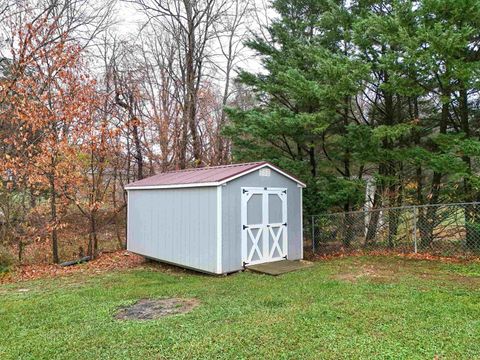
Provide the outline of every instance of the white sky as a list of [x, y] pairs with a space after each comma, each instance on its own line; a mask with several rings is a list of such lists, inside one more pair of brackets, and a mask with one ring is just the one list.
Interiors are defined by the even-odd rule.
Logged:
[[117, 2], [117, 10], [118, 14], [117, 16], [118, 20], [118, 24], [115, 30], [120, 34], [125, 34], [125, 35], [136, 32], [138, 27], [146, 20], [144, 15], [139, 11], [138, 12], [133, 4], [122, 1]]
[[[115, 26], [115, 30], [118, 34], [123, 36], [134, 35], [137, 33], [140, 26], [146, 22], [146, 17], [134, 4], [123, 1], [119, 1], [117, 4], [117, 25]], [[242, 51], [243, 61], [239, 62], [239, 67], [245, 70], [253, 72], [258, 72], [262, 71], [262, 67], [260, 61], [251, 50], [246, 49]], [[263, 10], [267, 0], [253, 0], [258, 9]], [[255, 32], [260, 26], [257, 20], [251, 18], [250, 20], [254, 25], [249, 29]], [[269, 9], [267, 13], [268, 18], [272, 18], [276, 15], [273, 10]], [[266, 16], [264, 15], [259, 17], [262, 21], [266, 21]], [[219, 60], [221, 63], [222, 59]]]

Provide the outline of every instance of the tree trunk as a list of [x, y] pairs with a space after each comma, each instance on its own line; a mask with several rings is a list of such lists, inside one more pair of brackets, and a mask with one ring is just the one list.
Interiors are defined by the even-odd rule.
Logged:
[[345, 204], [344, 207], [345, 214], [344, 219], [344, 223], [343, 227], [345, 230], [345, 234], [342, 240], [343, 242], [343, 246], [347, 247], [347, 248], [351, 246], [352, 243], [355, 239], [355, 234], [356, 220], [354, 214], [353, 214], [347, 211], [349, 211], [349, 204]]
[[54, 175], [53, 173], [49, 175], [50, 181], [50, 220], [52, 228], [50, 233], [51, 237], [52, 255], [53, 262], [57, 264], [59, 263], [58, 247], [58, 243], [57, 222], [58, 224], [57, 213], [56, 192]]
[[466, 246], [469, 250], [476, 251], [480, 251], [480, 215], [478, 205], [469, 204], [464, 207], [465, 226], [466, 234]]
[[[116, 104], [128, 111], [129, 120], [127, 129], [128, 133], [131, 127], [134, 143], [135, 149], [135, 153], [134, 157], [136, 162], [137, 168], [137, 180], [143, 179], [143, 158], [142, 149], [139, 132], [138, 130], [140, 121], [135, 115], [134, 107], [135, 99], [132, 93], [127, 96], [128, 100], [122, 100], [120, 92], [116, 91], [115, 98]], [[129, 161], [130, 153], [130, 145], [127, 136], [127, 158]], [[129, 166], [129, 162], [127, 170], [129, 175]], [[127, 178], [129, 182], [129, 176]]]
[[225, 79], [225, 83], [223, 95], [222, 100], [222, 107], [220, 120], [218, 125], [217, 138], [217, 164], [222, 164], [226, 162], [227, 158], [226, 148], [225, 143], [226, 139], [221, 134], [222, 130], [225, 125], [226, 121], [226, 117], [225, 108], [227, 104], [229, 95], [230, 85], [230, 80], [232, 64], [232, 39], [230, 38], [229, 46], [228, 51], [228, 57], [226, 67]]
[[[351, 204], [349, 196], [345, 202], [344, 206], [345, 216], [345, 225], [346, 233], [343, 242], [345, 247], [349, 247], [355, 239], [356, 228], [358, 225], [354, 215], [350, 213], [351, 209]], [[351, 179], [350, 162], [350, 150], [348, 144], [344, 144], [343, 163], [344, 168], [343, 173], [344, 179], [348, 181]], [[346, 134], [349, 121], [348, 118], [348, 108], [350, 103], [350, 99], [348, 96], [344, 98], [344, 107], [342, 116], [343, 118], [343, 133]]]
[[365, 241], [366, 246], [374, 244], [376, 239], [378, 224], [380, 217], [380, 211], [376, 209], [378, 209], [380, 203], [381, 197], [378, 187], [376, 187], [374, 196], [372, 209], [370, 211], [370, 217], [368, 223]]
[[[387, 183], [386, 187], [388, 200], [388, 207], [391, 208], [396, 206], [396, 201], [398, 194], [397, 184], [394, 179], [396, 172], [396, 165], [395, 161], [390, 159], [386, 161], [386, 167]], [[399, 212], [395, 209], [391, 209], [387, 211], [388, 225], [387, 247], [394, 248], [397, 234], [398, 224], [398, 218]], [[396, 112], [393, 93], [384, 89], [383, 93], [385, 101], [385, 124], [392, 126], [396, 124]], [[384, 139], [383, 144], [384, 148], [391, 151], [394, 147], [393, 141], [389, 139]], [[384, 72], [384, 82], [385, 84], [389, 83], [389, 74]]]
[[[462, 132], [464, 133], [466, 139], [470, 138], [469, 116], [468, 109], [468, 98], [467, 91], [463, 86], [460, 91], [459, 108], [459, 112]], [[464, 187], [464, 200], [468, 202], [473, 200], [474, 198], [473, 194], [471, 194], [471, 185], [469, 179], [465, 176], [463, 185]], [[469, 173], [471, 172], [471, 159], [468, 155], [464, 155], [462, 158], [466, 165]]]
[[[464, 207], [464, 212], [466, 236], [466, 247], [471, 250], [480, 250], [480, 216], [477, 205], [469, 204]], [[466, 138], [469, 139], [471, 135], [469, 123], [468, 97], [467, 91], [462, 83], [462, 89], [460, 90], [459, 107], [459, 112], [462, 130]], [[476, 197], [473, 193], [472, 186], [468, 177], [465, 177], [463, 183], [464, 200], [468, 202], [475, 201]], [[461, 159], [465, 162], [469, 175], [471, 172], [471, 158], [465, 154]]]
[[311, 174], [313, 178], [316, 178], [317, 172], [317, 165], [315, 153], [315, 149], [314, 144], [311, 144], [311, 146], [308, 150], [310, 167]]
[[23, 258], [24, 249], [25, 245], [23, 241], [20, 239], [19, 238], [18, 245], [18, 263], [21, 264], [22, 264]]
[[178, 164], [180, 169], [185, 169], [187, 166], [187, 161], [188, 139], [188, 125], [186, 115], [183, 115], [184, 123], [183, 121], [181, 132], [180, 146], [179, 153], [179, 159]]
[[114, 170], [113, 176], [112, 195], [112, 201], [114, 213], [114, 217], [115, 231], [118, 245], [120, 249], [125, 249], [125, 245], [122, 239], [121, 234], [120, 226], [119, 215], [117, 212], [117, 168], [115, 165]]
[[135, 148], [135, 157], [137, 165], [137, 179], [139, 180], [143, 179], [144, 176], [143, 171], [143, 159], [142, 150], [138, 129], [138, 119], [134, 117], [132, 120], [132, 132], [134, 140]]
[[187, 91], [184, 109], [185, 113], [184, 115], [189, 128], [192, 139], [193, 155], [196, 165], [202, 164], [201, 147], [200, 140], [198, 136], [197, 121], [196, 117], [197, 97], [196, 84], [199, 79], [197, 79], [197, 73], [195, 69], [195, 52], [196, 48], [195, 37], [195, 20], [193, 16], [193, 8], [192, 2], [188, 0], [184, 0], [187, 22], [188, 25], [186, 57], [185, 61], [186, 67], [186, 87]]
[[[424, 211], [419, 211], [419, 219], [421, 239], [421, 245], [423, 249], [430, 246], [434, 238], [434, 231], [437, 221], [437, 206], [430, 206]], [[438, 204], [440, 195], [441, 183], [443, 175], [438, 172], [434, 172], [432, 179], [432, 182], [430, 194], [430, 204]], [[440, 126], [440, 133], [445, 134], [447, 130], [448, 119], [449, 115], [449, 103], [443, 103], [442, 108]]]
[[389, 223], [388, 236], [387, 244], [388, 248], [393, 249], [395, 246], [398, 228], [399, 220], [400, 209], [389, 209], [388, 212], [388, 219]]

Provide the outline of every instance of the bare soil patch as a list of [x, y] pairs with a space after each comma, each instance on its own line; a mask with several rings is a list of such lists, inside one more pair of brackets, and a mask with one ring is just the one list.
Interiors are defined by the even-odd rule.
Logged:
[[348, 270], [331, 276], [335, 279], [350, 282], [356, 282], [361, 279], [364, 278], [378, 282], [384, 283], [391, 282], [395, 281], [398, 274], [394, 269], [375, 266], [373, 265], [361, 265], [347, 269]]
[[120, 309], [115, 316], [118, 320], [150, 320], [157, 319], [162, 317], [186, 313], [191, 311], [200, 304], [197, 299], [169, 298], [167, 299], [141, 299], [131, 306], [127, 306]]
[[441, 284], [455, 283], [470, 287], [478, 288], [480, 285], [480, 277], [476, 276], [468, 276], [445, 271], [440, 268], [439, 263], [432, 262], [430, 267], [423, 266], [418, 268], [412, 267], [406, 262], [410, 261], [407, 259], [403, 261], [394, 261], [386, 263], [368, 264], [361, 264], [360, 261], [356, 261], [352, 264], [339, 270], [338, 272], [330, 277], [334, 279], [354, 283], [361, 280], [366, 280], [378, 283], [394, 283], [405, 277], [412, 277], [416, 279], [421, 279], [435, 281]]

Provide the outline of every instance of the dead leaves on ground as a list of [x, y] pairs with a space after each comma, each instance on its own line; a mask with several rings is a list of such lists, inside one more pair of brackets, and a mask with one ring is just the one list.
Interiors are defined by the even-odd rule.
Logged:
[[418, 260], [424, 260], [441, 262], [450, 263], [457, 263], [480, 262], [480, 257], [470, 257], [468, 258], [452, 256], [442, 256], [434, 255], [426, 253], [400, 253], [393, 251], [383, 250], [367, 251], [359, 250], [355, 250], [357, 251], [339, 252], [329, 254], [325, 254], [311, 255], [307, 258], [314, 261], [323, 260], [346, 257], [375, 256], [394, 256], [402, 258]]
[[32, 280], [42, 278], [48, 278], [80, 273], [92, 274], [108, 272], [107, 271], [128, 269], [140, 266], [146, 263], [145, 259], [141, 256], [123, 250], [110, 253], [103, 253], [96, 259], [86, 263], [67, 267], [62, 267], [53, 264], [27, 265], [18, 266], [8, 273], [0, 277], [0, 283], [11, 283], [21, 281]]
[[[129, 269], [148, 264], [144, 257], [122, 250], [113, 252], [101, 254], [97, 259], [86, 263], [67, 267], [62, 267], [52, 264], [28, 265], [18, 266], [8, 273], [4, 275], [0, 275], [0, 284], [44, 278], [48, 278], [80, 273], [91, 274], [104, 273], [109, 271]], [[311, 260], [319, 261], [345, 257], [376, 256], [396, 256], [400, 258], [419, 260], [423, 260], [452, 263], [480, 262], [480, 258], [469, 259], [450, 257], [445, 257], [428, 254], [409, 254], [397, 253], [389, 251], [357, 251], [355, 252], [342, 252], [331, 254], [316, 255], [307, 257]], [[358, 276], [375, 274], [375, 271], [367, 271], [360, 274], [351, 275], [356, 279]], [[373, 277], [384, 277], [379, 275]]]

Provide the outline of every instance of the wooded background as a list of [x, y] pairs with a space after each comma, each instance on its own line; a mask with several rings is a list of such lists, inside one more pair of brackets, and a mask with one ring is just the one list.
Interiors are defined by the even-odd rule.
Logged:
[[[480, 2], [472, 0], [366, 1], [276, 0], [272, 2], [231, 0], [135, 0], [124, 2], [143, 19], [133, 33], [118, 32], [118, 2], [111, 0], [100, 2], [84, 0], [0, 0], [0, 250], [4, 259], [14, 256], [18, 262], [56, 262], [125, 246], [125, 184], [161, 171], [265, 159], [295, 174], [308, 184], [303, 201], [306, 214], [361, 209], [367, 202], [371, 208], [480, 200], [478, 169], [479, 156]], [[425, 224], [433, 223], [434, 210], [421, 212]], [[373, 190], [366, 199], [367, 182]]]

